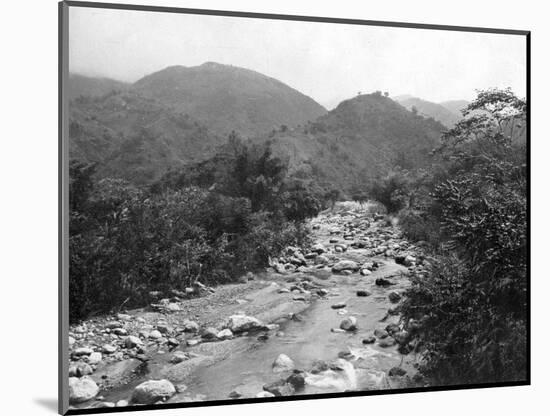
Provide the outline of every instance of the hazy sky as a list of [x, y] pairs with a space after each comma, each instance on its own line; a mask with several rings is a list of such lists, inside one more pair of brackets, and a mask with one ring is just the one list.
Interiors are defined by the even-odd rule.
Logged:
[[330, 109], [342, 100], [354, 96], [360, 91], [367, 93], [376, 90], [388, 91], [392, 96], [409, 94], [433, 101], [474, 98], [475, 89], [493, 87], [511, 87], [516, 94], [524, 97], [526, 73], [525, 36], [505, 35], [350, 25], [194, 15], [70, 7], [69, 24], [69, 63], [71, 71], [86, 75], [103, 76], [125, 81], [135, 81], [143, 76], [172, 65], [194, 66], [210, 61], [248, 68], [275, 78], [308, 95]]

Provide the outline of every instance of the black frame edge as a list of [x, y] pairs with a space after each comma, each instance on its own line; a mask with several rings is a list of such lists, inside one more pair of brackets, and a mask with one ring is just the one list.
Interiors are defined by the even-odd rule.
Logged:
[[66, 81], [68, 74], [68, 19], [69, 15], [67, 2], [58, 2], [58, 9], [58, 182], [58, 309], [58, 413], [62, 415], [66, 414], [69, 408], [68, 385], [68, 338], [69, 322], [68, 257], [68, 146], [64, 139], [68, 132], [68, 106], [66, 90]]
[[334, 18], [318, 16], [291, 15], [236, 11], [205, 9], [184, 8], [163, 6], [152, 6], [132, 4], [124, 4], [65, 0], [65, 4], [75, 7], [102, 8], [124, 10], [174, 13], [236, 17], [256, 18], [263, 19], [318, 22], [345, 24], [408, 28], [435, 30], [464, 31], [499, 34], [520, 35], [526, 35], [531, 32], [523, 30], [459, 26], [418, 23], [397, 22], [343, 18]]

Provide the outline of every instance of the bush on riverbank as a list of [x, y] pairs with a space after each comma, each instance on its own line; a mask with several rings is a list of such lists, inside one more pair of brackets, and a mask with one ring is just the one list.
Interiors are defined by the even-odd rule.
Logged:
[[[72, 162], [70, 168], [70, 321], [122, 307], [141, 306], [150, 301], [148, 293], [153, 290], [168, 293], [172, 289], [183, 290], [198, 281], [207, 285], [232, 281], [246, 272], [267, 266], [269, 256], [278, 256], [286, 246], [305, 244], [309, 236], [303, 220], [317, 214], [324, 203], [303, 184], [288, 177], [285, 164], [271, 156], [269, 149], [251, 149], [239, 143], [238, 151], [170, 174], [150, 188], [139, 188], [120, 179], [95, 179], [93, 166]], [[218, 179], [210, 173], [226, 175]]]
[[[425, 346], [425, 359], [421, 370], [437, 384], [456, 384], [519, 380], [525, 380], [526, 362], [527, 277], [527, 177], [525, 144], [517, 133], [525, 123], [525, 102], [516, 97], [509, 91], [490, 90], [480, 92], [477, 99], [468, 106], [466, 114], [471, 116], [461, 121], [443, 137], [443, 144], [437, 151], [437, 164], [433, 170], [430, 195], [424, 216], [405, 217], [405, 231], [414, 235], [414, 230], [436, 222], [440, 225], [439, 240], [445, 248], [445, 254], [433, 267], [427, 277], [415, 277], [402, 309], [405, 322], [411, 322], [412, 337]], [[419, 234], [418, 238], [430, 238]]]

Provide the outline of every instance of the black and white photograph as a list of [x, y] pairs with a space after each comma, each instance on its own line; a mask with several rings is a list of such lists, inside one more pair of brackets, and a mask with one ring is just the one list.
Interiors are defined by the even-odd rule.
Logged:
[[530, 384], [530, 220], [529, 31], [435, 26], [356, 20], [106, 5], [60, 2], [62, 235], [60, 297], [60, 411], [67, 414], [258, 402]]

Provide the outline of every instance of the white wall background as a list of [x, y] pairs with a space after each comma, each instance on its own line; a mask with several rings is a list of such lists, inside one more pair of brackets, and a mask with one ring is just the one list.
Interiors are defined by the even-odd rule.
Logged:
[[[0, 104], [2, 108], [0, 152], [0, 272], [2, 288], [0, 292], [1, 320], [0, 330], [2, 414], [46, 415], [55, 413], [57, 389], [57, 5], [55, 0], [10, 1], [2, 3], [1, 20]], [[452, 2], [419, 0], [364, 1], [276, 0], [261, 2], [250, 0], [186, 0], [134, 0], [143, 4], [366, 19], [521, 29], [532, 30], [532, 311], [532, 387], [523, 387], [296, 402], [187, 409], [146, 413], [166, 416], [180, 414], [195, 416], [211, 415], [240, 416], [288, 414], [379, 414], [386, 413], [404, 415], [516, 415], [524, 413], [543, 414], [547, 412], [547, 396], [550, 391], [548, 350], [550, 339], [548, 327], [549, 277], [545, 272], [548, 228], [548, 173], [549, 141], [548, 133], [549, 61], [548, 49], [550, 28], [547, 23], [548, 12], [543, 1], [465, 0]]]

